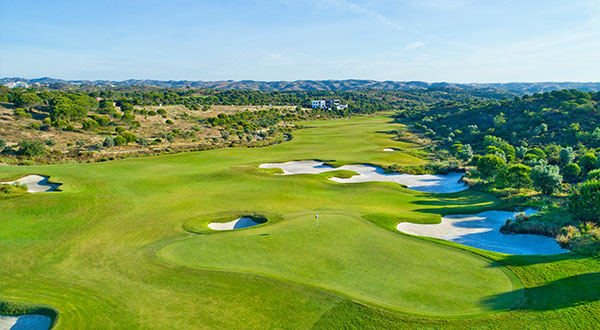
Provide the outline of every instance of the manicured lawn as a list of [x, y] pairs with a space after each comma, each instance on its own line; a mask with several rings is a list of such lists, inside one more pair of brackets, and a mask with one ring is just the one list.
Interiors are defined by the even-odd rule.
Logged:
[[[185, 266], [252, 272], [326, 288], [372, 305], [418, 314], [450, 316], [481, 313], [491, 310], [492, 304], [483, 304], [482, 300], [498, 295], [499, 300], [494, 302], [494, 309], [510, 308], [521, 296], [520, 282], [516, 288], [501, 267], [493, 267], [489, 261], [469, 253], [460, 253], [455, 249], [385, 231], [370, 222], [351, 215], [325, 212], [320, 214], [320, 225], [317, 233], [314, 214], [303, 215], [269, 226], [223, 234], [202, 235], [168, 245], [157, 253], [160, 257]], [[435, 256], [430, 259], [422, 256]]]
[[[391, 183], [340, 184], [327, 180], [325, 175], [276, 176], [270, 171], [257, 168], [260, 163], [304, 159], [334, 160], [338, 163], [419, 164], [421, 159], [399, 152], [382, 152], [388, 147], [418, 150], [418, 146], [391, 141], [385, 131], [401, 128], [383, 117], [304, 123], [311, 128], [295, 131], [293, 141], [262, 149], [227, 149], [102, 163], [0, 168], [0, 182], [34, 173], [49, 175], [53, 181], [63, 183], [62, 192], [33, 194], [0, 200], [0, 301], [18, 302], [25, 305], [0, 305], [0, 310], [46, 305], [58, 310], [57, 329], [151, 329], [332, 328], [471, 327], [490, 328], [586, 326], [599, 321], [599, 261], [571, 254], [559, 257], [509, 257], [486, 253], [486, 257], [443, 243], [408, 237], [394, 231], [395, 224], [402, 219], [427, 223], [439, 221], [440, 214], [476, 212], [500, 206], [492, 196], [467, 192], [442, 196], [409, 191]], [[183, 229], [183, 225], [211, 214], [246, 212], [270, 214], [277, 220], [255, 228], [215, 234], [191, 234]], [[466, 320], [464, 314], [504, 309], [522, 294], [518, 282], [513, 287], [506, 269], [493, 260], [507, 264], [525, 286], [524, 299], [518, 302], [519, 310]], [[462, 317], [461, 321], [415, 318], [402, 312], [425, 315]], [[311, 234], [314, 213], [323, 214], [322, 227], [318, 235]]]

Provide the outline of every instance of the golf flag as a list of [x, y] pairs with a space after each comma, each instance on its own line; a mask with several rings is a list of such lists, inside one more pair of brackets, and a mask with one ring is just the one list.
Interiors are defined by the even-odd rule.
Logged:
[[319, 226], [319, 221], [318, 214], [315, 215], [316, 220], [317, 230], [318, 232]]

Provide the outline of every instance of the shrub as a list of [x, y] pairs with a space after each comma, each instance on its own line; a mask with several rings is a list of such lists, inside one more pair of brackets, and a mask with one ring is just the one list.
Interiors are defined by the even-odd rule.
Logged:
[[538, 160], [547, 158], [545, 153], [542, 149], [538, 148], [534, 148], [529, 150], [528, 150], [524, 156], [524, 160]]
[[587, 153], [581, 157], [579, 161], [579, 165], [581, 169], [584, 173], [587, 173], [595, 169], [596, 169], [597, 158], [596, 157], [593, 153]]
[[483, 178], [493, 179], [505, 168], [506, 164], [502, 158], [497, 155], [486, 155], [479, 158], [477, 164], [477, 168], [480, 173], [485, 177]]
[[600, 180], [600, 169], [598, 169], [589, 172], [587, 178], [589, 180]]
[[600, 223], [600, 180], [592, 180], [590, 181], [586, 181], [581, 187], [571, 194], [569, 199], [570, 203], [569, 205], [572, 212], [574, 214], [582, 220]]
[[93, 119], [89, 118], [82, 121], [82, 129], [87, 130], [92, 130], [98, 127], [100, 125]]
[[149, 140], [147, 138], [141, 137], [137, 139], [136, 143], [141, 146], [147, 146], [149, 144]]
[[32, 116], [30, 113], [24, 112], [26, 111], [22, 108], [15, 108], [13, 111], [13, 113], [14, 117], [18, 119], [25, 118], [32, 118]]
[[507, 184], [516, 188], [524, 188], [530, 186], [532, 183], [531, 177], [530, 179], [531, 168], [525, 165], [521, 164], [516, 164], [509, 167], [507, 171]]
[[115, 146], [115, 141], [112, 137], [108, 136], [110, 137], [106, 137], [103, 143], [103, 146], [107, 148], [109, 148]]
[[121, 145], [125, 145], [127, 144], [127, 140], [122, 136], [118, 136], [114, 138], [114, 141], [115, 145], [119, 146]]
[[573, 163], [568, 163], [563, 167], [563, 171], [564, 177], [569, 181], [575, 181], [581, 172], [580, 168], [577, 164]]
[[167, 119], [166, 122], [166, 124], [172, 125], [174, 123], [171, 119]]
[[120, 134], [126, 131], [126, 129], [125, 128], [121, 126], [117, 126], [116, 128], [115, 126], [115, 132], [119, 134]]
[[531, 174], [531, 178], [535, 187], [540, 190], [543, 194], [550, 195], [560, 188], [563, 179], [560, 174], [560, 170], [558, 166], [552, 165], [538, 165], [533, 168]]
[[126, 140], [126, 144], [131, 142], [135, 142], [137, 140], [137, 136], [130, 132], [124, 132], [120, 135]]
[[560, 160], [561, 164], [565, 165], [571, 163], [575, 158], [575, 154], [572, 147], [566, 147], [568, 148], [563, 148], [560, 152]]
[[0, 139], [0, 151], [2, 151], [7, 144], [7, 140], [3, 139]]
[[45, 153], [45, 149], [44, 144], [42, 141], [30, 141], [24, 140], [19, 143], [19, 148], [17, 152], [18, 155], [21, 155], [29, 157], [33, 157], [37, 156], [42, 155]]

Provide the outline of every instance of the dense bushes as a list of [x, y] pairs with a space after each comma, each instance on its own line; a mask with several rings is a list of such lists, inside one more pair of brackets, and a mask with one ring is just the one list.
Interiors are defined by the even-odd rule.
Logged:
[[43, 142], [41, 141], [30, 141], [24, 140], [19, 143], [19, 149], [17, 150], [17, 154], [20, 155], [29, 157], [33, 157], [43, 155], [45, 152], [45, 147]]
[[574, 192], [570, 195], [570, 206], [571, 212], [578, 216], [581, 220], [594, 222], [600, 224], [600, 181], [596, 179], [584, 183]]

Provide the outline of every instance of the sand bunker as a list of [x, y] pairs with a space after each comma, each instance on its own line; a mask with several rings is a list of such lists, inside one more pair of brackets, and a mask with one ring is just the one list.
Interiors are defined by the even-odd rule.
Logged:
[[8, 182], [0, 182], [0, 183], [5, 184], [14, 184], [16, 183], [28, 186], [28, 192], [32, 193], [53, 191], [57, 189], [61, 184], [53, 183], [48, 183], [49, 177], [37, 175], [29, 175], [14, 181]]
[[223, 223], [209, 223], [208, 226], [210, 229], [217, 230], [231, 230], [250, 227], [255, 226], [262, 223], [255, 222], [252, 218], [248, 217], [243, 217], [229, 222]]
[[392, 152], [399, 151], [399, 149], [393, 148], [386, 148], [382, 150], [385, 152]]
[[[443, 217], [441, 224], [417, 224], [404, 222], [397, 224], [397, 230], [414, 235], [431, 237], [450, 241], [490, 251], [516, 255], [544, 255], [565, 253], [570, 251], [562, 248], [553, 238], [544, 236], [528, 234], [503, 234], [498, 230], [510, 218], [514, 218], [518, 212], [494, 211], [488, 211], [472, 215], [454, 215]], [[527, 215], [534, 214], [535, 210], [526, 210]]]
[[41, 330], [48, 330], [51, 324], [51, 320], [48, 316], [35, 314], [27, 314], [29, 315], [13, 316], [6, 316], [0, 315], [0, 330]]
[[469, 187], [460, 181], [463, 174], [454, 172], [444, 175], [416, 175], [393, 173], [384, 173], [383, 169], [377, 166], [360, 164], [358, 165], [347, 165], [336, 168], [326, 165], [322, 162], [313, 160], [305, 160], [303, 161], [293, 161], [282, 163], [266, 163], [259, 166], [261, 168], [279, 168], [283, 170], [283, 175], [306, 174], [316, 174], [326, 172], [341, 170], [349, 170], [359, 174], [348, 178], [340, 178], [334, 177], [329, 180], [341, 183], [353, 183], [378, 181], [387, 182], [393, 182], [404, 185], [409, 189], [426, 192], [437, 193], [450, 193], [462, 191]]

